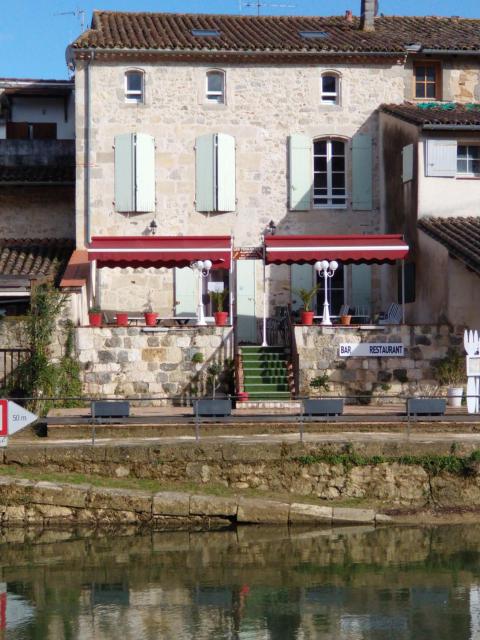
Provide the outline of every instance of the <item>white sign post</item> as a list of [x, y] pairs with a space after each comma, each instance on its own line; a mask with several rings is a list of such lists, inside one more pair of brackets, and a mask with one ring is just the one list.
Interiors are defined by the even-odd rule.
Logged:
[[6, 447], [8, 443], [8, 437], [32, 423], [36, 421], [39, 417], [13, 402], [5, 399], [0, 399], [0, 447]]
[[464, 346], [467, 353], [466, 360], [467, 382], [467, 409], [469, 414], [480, 413], [479, 400], [480, 376], [480, 339], [477, 331], [465, 330], [464, 335]]

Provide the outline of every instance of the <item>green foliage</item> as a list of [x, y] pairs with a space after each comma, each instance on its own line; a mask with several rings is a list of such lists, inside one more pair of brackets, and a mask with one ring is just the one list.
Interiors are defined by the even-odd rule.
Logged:
[[66, 302], [66, 296], [49, 284], [44, 284], [35, 288], [32, 292], [30, 309], [25, 322], [25, 335], [30, 351], [30, 357], [17, 368], [15, 392], [31, 399], [26, 403], [29, 409], [44, 416], [53, 405], [53, 401], [47, 398], [56, 397], [71, 398], [62, 402], [63, 406], [77, 406], [79, 402], [78, 398], [81, 394], [80, 368], [74, 354], [74, 326], [67, 322], [66, 331], [65, 353], [59, 362], [52, 362], [51, 349], [52, 338], [57, 328], [57, 322]]
[[434, 368], [435, 377], [440, 385], [452, 385], [463, 384], [466, 378], [465, 359], [458, 349], [450, 348], [447, 353], [446, 357], [435, 363]]
[[330, 389], [328, 382], [331, 377], [325, 372], [322, 374], [317, 376], [310, 381], [309, 386], [317, 390], [322, 390], [329, 391]]
[[301, 300], [303, 304], [305, 311], [309, 311], [313, 300], [318, 291], [320, 287], [319, 285], [308, 290], [303, 288], [298, 289], [294, 289], [294, 291]]
[[211, 300], [216, 312], [221, 312], [224, 308], [224, 303], [227, 298], [229, 292], [227, 288], [222, 291], [210, 291], [209, 293]]
[[89, 313], [101, 313], [101, 308], [98, 306], [93, 306], [89, 308]]
[[196, 352], [192, 357], [191, 359], [192, 363], [196, 364], [200, 364], [204, 362], [204, 354], [201, 352]]

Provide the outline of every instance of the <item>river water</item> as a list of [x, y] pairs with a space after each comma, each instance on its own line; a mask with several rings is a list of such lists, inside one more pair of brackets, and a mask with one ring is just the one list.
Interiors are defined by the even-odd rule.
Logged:
[[480, 526], [445, 526], [437, 527], [352, 528], [309, 530], [245, 527], [235, 531], [200, 533], [113, 533], [4, 531], [0, 540], [0, 640], [214, 640], [225, 639], [260, 640], [442, 640], [480, 640]]

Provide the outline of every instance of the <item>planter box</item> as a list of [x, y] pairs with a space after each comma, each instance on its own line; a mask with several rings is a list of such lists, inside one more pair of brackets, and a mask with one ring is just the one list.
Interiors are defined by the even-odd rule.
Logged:
[[93, 401], [91, 404], [91, 412], [92, 418], [122, 418], [129, 417], [129, 413], [130, 405], [128, 401]]
[[304, 400], [304, 407], [303, 414], [308, 416], [343, 415], [344, 403], [343, 399], [331, 399], [308, 399]]
[[231, 415], [232, 407], [232, 403], [231, 399], [219, 398], [221, 399], [204, 399], [198, 400], [194, 406], [194, 414], [200, 417], [225, 417]]
[[412, 398], [407, 400], [407, 415], [445, 415], [446, 403], [444, 399], [426, 398]]

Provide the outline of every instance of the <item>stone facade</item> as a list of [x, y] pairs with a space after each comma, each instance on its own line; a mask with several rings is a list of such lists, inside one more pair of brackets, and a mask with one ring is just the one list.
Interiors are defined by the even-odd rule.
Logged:
[[[329, 377], [330, 392], [337, 395], [356, 396], [364, 396], [364, 402], [382, 397], [382, 404], [388, 399], [384, 396], [392, 396], [392, 400], [398, 402], [398, 395], [430, 395], [441, 390], [435, 380], [432, 365], [439, 359], [445, 357], [449, 348], [463, 348], [463, 327], [454, 329], [447, 325], [386, 325], [371, 330], [339, 327], [330, 328], [318, 326], [296, 326], [294, 332], [296, 357], [299, 364], [298, 371], [298, 387], [300, 395], [312, 395], [311, 380], [326, 373]], [[404, 357], [339, 357], [339, 343], [402, 343], [405, 348]]]
[[[85, 393], [89, 396], [123, 396], [140, 398], [156, 396], [155, 404], [163, 402], [160, 398], [175, 398], [187, 401], [192, 397], [207, 392], [208, 368], [215, 363], [223, 368], [227, 366], [226, 360], [233, 358], [233, 331], [231, 327], [217, 327], [193, 328], [187, 327], [150, 330], [140, 327], [122, 327], [100, 328], [83, 327], [76, 330], [76, 345], [78, 357], [82, 367]], [[201, 354], [202, 362], [191, 361], [195, 354]]]

